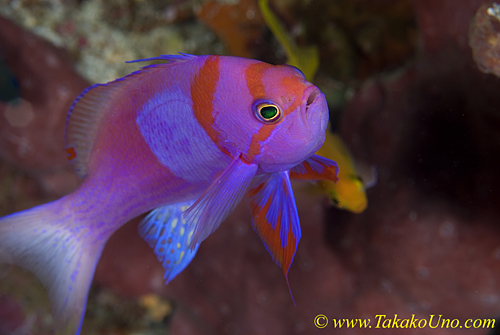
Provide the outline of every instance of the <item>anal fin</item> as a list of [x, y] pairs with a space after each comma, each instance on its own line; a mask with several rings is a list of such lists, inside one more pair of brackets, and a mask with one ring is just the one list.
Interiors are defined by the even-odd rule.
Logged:
[[249, 191], [250, 201], [253, 217], [252, 225], [274, 260], [282, 269], [293, 300], [293, 296], [288, 281], [288, 272], [296, 252], [301, 235], [300, 223], [293, 192], [287, 170], [282, 172], [275, 173], [265, 177], [259, 177], [259, 181], [257, 181]]

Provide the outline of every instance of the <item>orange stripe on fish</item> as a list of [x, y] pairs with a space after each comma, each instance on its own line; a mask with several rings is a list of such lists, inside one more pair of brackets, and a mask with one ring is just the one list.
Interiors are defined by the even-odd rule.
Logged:
[[[271, 64], [261, 63], [249, 65], [245, 72], [245, 76], [248, 88], [250, 93], [254, 100], [266, 98], [266, 94], [264, 85], [263, 80], [263, 74], [267, 69], [271, 68]], [[261, 145], [262, 141], [269, 137], [274, 127], [268, 127], [261, 127], [258, 132], [253, 135], [245, 158], [249, 161], [253, 161], [256, 156], [260, 154], [261, 150]]]
[[257, 133], [253, 135], [245, 158], [249, 161], [253, 161], [261, 152], [262, 147], [262, 143], [265, 139], [269, 137], [274, 129], [274, 127], [270, 126], [266, 126], [268, 127], [261, 127]]
[[266, 97], [265, 89], [263, 81], [263, 75], [266, 70], [272, 67], [272, 65], [265, 63], [255, 63], [250, 65], [249, 65], [245, 71], [245, 75], [247, 86], [251, 95], [254, 100]]
[[301, 105], [302, 102], [301, 97], [301, 92], [303, 92], [305, 87], [302, 83], [297, 83], [297, 76], [287, 76], [282, 79], [281, 86], [288, 92], [289, 96], [293, 96], [296, 97], [295, 101], [289, 106], [284, 110], [284, 114], [287, 115], [289, 114]]
[[67, 159], [71, 161], [72, 160], [76, 158], [76, 153], [74, 148], [73, 147], [69, 147], [71, 148], [66, 149], [66, 151], [68, 155], [67, 154]]
[[214, 97], [219, 79], [219, 68], [220, 58], [216, 56], [209, 56], [195, 77], [191, 86], [191, 95], [193, 103], [193, 111], [197, 120], [212, 140], [223, 153], [229, 155], [229, 152], [220, 144], [220, 134], [214, 127], [213, 104]]

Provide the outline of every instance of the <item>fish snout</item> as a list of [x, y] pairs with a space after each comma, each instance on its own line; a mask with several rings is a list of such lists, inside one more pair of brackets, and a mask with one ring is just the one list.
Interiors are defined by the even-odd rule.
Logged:
[[317, 87], [313, 85], [308, 86], [304, 91], [303, 97], [303, 101], [306, 105], [306, 113], [307, 113], [309, 108], [316, 100], [321, 93]]
[[329, 113], [328, 112], [328, 107], [326, 99], [323, 93], [315, 86], [311, 85], [304, 90], [302, 101], [303, 101], [304, 111], [303, 113], [306, 123], [311, 130], [320, 132], [325, 131], [327, 126]]

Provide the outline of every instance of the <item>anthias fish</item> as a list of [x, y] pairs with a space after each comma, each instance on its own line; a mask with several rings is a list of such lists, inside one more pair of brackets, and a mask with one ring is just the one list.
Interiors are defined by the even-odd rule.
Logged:
[[0, 218], [0, 260], [23, 267], [35, 273], [48, 291], [57, 334], [78, 334], [82, 323], [88, 292], [96, 265], [107, 240], [122, 225], [140, 214], [151, 211], [140, 225], [139, 233], [148, 242], [165, 268], [165, 280], [170, 281], [191, 261], [200, 243], [214, 232], [246, 194], [251, 204], [254, 228], [277, 264], [281, 266], [286, 277], [294, 257], [301, 234], [290, 178], [316, 180], [337, 180], [337, 166], [333, 161], [314, 155], [324, 141], [329, 116], [324, 95], [295, 68], [287, 65], [275, 66], [254, 60], [221, 56], [195, 56], [183, 54], [150, 58], [164, 63], [147, 66], [136, 72], [107, 84], [96, 84], [87, 89], [76, 99], [69, 112], [66, 130], [66, 151], [83, 183], [72, 193], [53, 202]]

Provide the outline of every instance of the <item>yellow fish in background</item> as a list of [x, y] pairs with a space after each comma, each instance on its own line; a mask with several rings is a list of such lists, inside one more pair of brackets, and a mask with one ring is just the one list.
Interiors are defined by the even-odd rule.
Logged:
[[[337, 183], [320, 181], [318, 185], [322, 192], [328, 196], [332, 204], [338, 208], [347, 210], [354, 213], [361, 213], [367, 208], [367, 199], [365, 189], [365, 185], [357, 173], [352, 159], [347, 149], [338, 134], [334, 134], [327, 130], [325, 142], [322, 147], [318, 150], [317, 154], [333, 160], [337, 162], [339, 169], [338, 179]], [[300, 47], [295, 44], [270, 8], [267, 0], [259, 0], [259, 7], [266, 23], [275, 37], [284, 49], [288, 59], [287, 63], [300, 69], [304, 74], [308, 81], [312, 81], [316, 73], [319, 66], [319, 52], [317, 46]]]
[[277, 18], [271, 10], [267, 1], [268, 0], [259, 0], [259, 7], [266, 23], [273, 34], [280, 44], [284, 49], [288, 59], [287, 63], [300, 69], [303, 73], [308, 81], [312, 81], [319, 67], [319, 52], [317, 47], [315, 46], [300, 47], [295, 44]]
[[337, 183], [319, 181], [318, 184], [323, 193], [327, 194], [332, 204], [338, 208], [347, 210], [354, 213], [361, 213], [367, 208], [367, 199], [365, 191], [365, 185], [355, 169], [354, 163], [346, 147], [338, 134], [333, 134], [327, 130], [327, 136], [325, 142], [322, 147], [315, 153], [322, 156], [336, 161], [339, 168]]

